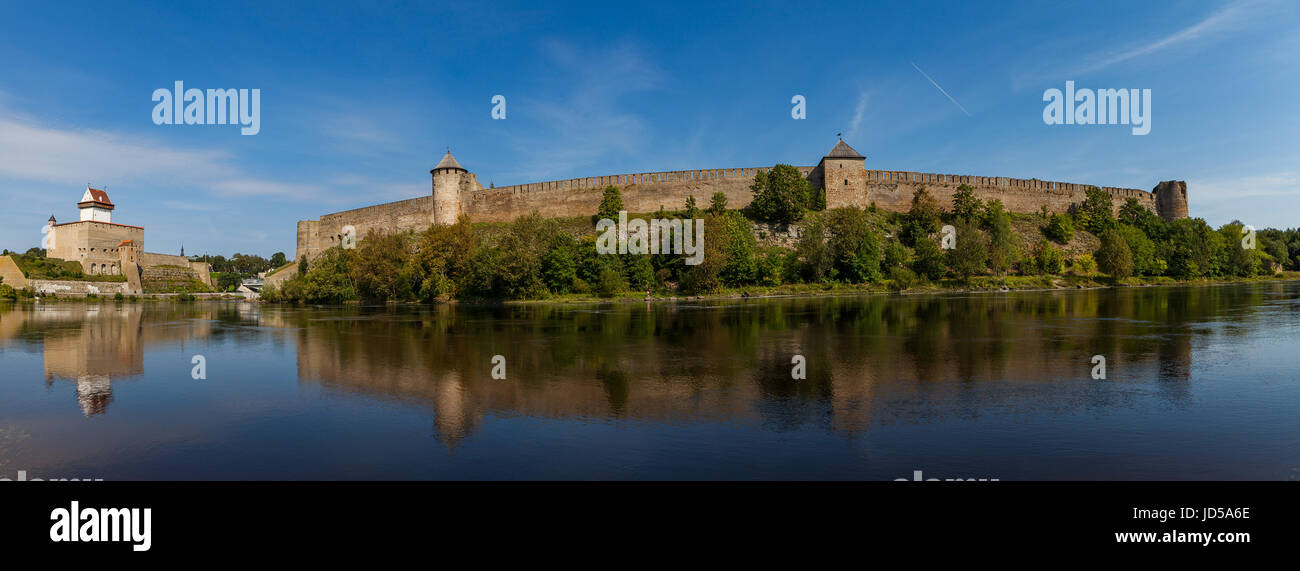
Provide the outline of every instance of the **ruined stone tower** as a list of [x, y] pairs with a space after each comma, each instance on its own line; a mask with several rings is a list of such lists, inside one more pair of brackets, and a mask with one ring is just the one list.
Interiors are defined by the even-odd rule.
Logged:
[[460, 165], [448, 150], [442, 159], [430, 172], [432, 176], [432, 191], [434, 206], [433, 224], [454, 224], [461, 211], [461, 193], [479, 189], [475, 175], [469, 172]]
[[1162, 181], [1152, 191], [1155, 196], [1157, 213], [1165, 220], [1175, 220], [1189, 217], [1186, 183], [1182, 181]]

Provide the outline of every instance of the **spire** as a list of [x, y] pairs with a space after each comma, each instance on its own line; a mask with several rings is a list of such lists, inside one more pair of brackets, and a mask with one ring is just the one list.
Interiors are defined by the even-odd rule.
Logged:
[[434, 168], [434, 170], [449, 169], [465, 170], [456, 160], [451, 154], [448, 146], [446, 154]]
[[50, 224], [54, 224], [56, 223], [56, 219], [54, 215], [52, 213], [51, 215], [48, 221], [49, 221]]
[[837, 143], [824, 158], [847, 159], [866, 159], [860, 154], [841, 139]]

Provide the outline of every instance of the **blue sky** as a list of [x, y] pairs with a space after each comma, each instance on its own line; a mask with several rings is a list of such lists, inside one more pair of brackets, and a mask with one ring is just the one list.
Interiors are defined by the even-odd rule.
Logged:
[[[1300, 7], [1289, 1], [1129, 2], [672, 3], [397, 3], [331, 4], [158, 2], [136, 4], [0, 2], [0, 246], [18, 251], [37, 245], [48, 215], [71, 221], [86, 183], [106, 187], [117, 207], [113, 221], [146, 226], [146, 250], [189, 253], [293, 253], [296, 221], [340, 210], [428, 194], [431, 168], [447, 148], [486, 185], [661, 170], [815, 164], [839, 133], [867, 158], [867, 168], [1031, 178], [1149, 189], [1162, 180], [1187, 180], [1192, 213], [1217, 226], [1236, 218], [1258, 227], [1300, 227]], [[1152, 132], [1134, 137], [1127, 126], [1044, 125], [1042, 92], [1069, 81], [1086, 88], [1151, 88]], [[154, 125], [152, 93], [179, 80], [194, 88], [260, 88], [261, 133], [242, 137], [237, 126]], [[491, 98], [498, 93], [507, 97], [507, 119], [491, 119]], [[791, 119], [791, 97], [805, 95], [807, 119]]]

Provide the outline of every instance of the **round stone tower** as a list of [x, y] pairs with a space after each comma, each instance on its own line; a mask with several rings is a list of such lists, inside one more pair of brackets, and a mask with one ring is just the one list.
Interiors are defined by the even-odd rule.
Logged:
[[469, 172], [460, 165], [448, 150], [439, 163], [430, 171], [432, 176], [432, 192], [434, 204], [434, 218], [433, 223], [450, 225], [455, 223], [460, 213], [460, 199], [461, 191]]
[[1175, 220], [1189, 217], [1186, 183], [1182, 181], [1162, 181], [1153, 190], [1155, 197], [1157, 212], [1164, 220]]

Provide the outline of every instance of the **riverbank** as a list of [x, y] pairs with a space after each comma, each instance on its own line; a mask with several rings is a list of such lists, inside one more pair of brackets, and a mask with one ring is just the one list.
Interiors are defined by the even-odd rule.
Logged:
[[[1300, 271], [1286, 271], [1279, 275], [1262, 277], [1179, 280], [1162, 276], [1150, 277], [1132, 277], [1115, 283], [1103, 275], [1080, 276], [1074, 275], [983, 277], [963, 282], [952, 278], [899, 290], [886, 283], [858, 284], [787, 284], [769, 287], [726, 288], [709, 294], [691, 295], [676, 295], [652, 292], [649, 296], [639, 292], [626, 292], [607, 297], [577, 294], [568, 294], [528, 300], [480, 299], [451, 300], [441, 303], [465, 305], [504, 304], [574, 304], [648, 302], [703, 301], [708, 300], [848, 296], [886, 294], [909, 295], [964, 293], [989, 293], [1148, 287], [1189, 286], [1217, 286], [1238, 284], [1300, 281]], [[119, 299], [111, 296], [41, 297], [38, 303], [71, 302], [82, 303], [137, 302], [246, 301], [260, 303], [274, 303], [230, 293], [208, 293], [204, 294], [150, 294]], [[350, 301], [340, 305], [349, 306], [392, 305], [397, 306], [418, 306], [427, 304], [412, 302], [391, 302], [384, 304]], [[15, 300], [0, 299], [0, 303], [36, 303], [31, 297]]]
[[1190, 280], [1178, 280], [1164, 276], [1148, 277], [1131, 277], [1116, 283], [1104, 276], [1009, 276], [1002, 278], [987, 277], [973, 279], [968, 282], [950, 279], [899, 290], [886, 283], [860, 284], [784, 284], [779, 286], [730, 288], [707, 294], [679, 296], [630, 292], [608, 297], [574, 294], [534, 300], [478, 300], [454, 301], [450, 303], [483, 303], [488, 301], [513, 304], [628, 302], [800, 297], [841, 296], [884, 294], [908, 295], [958, 293], [992, 293], [1016, 291], [1036, 291], [1175, 286], [1213, 286], [1256, 283], [1300, 281], [1300, 271], [1285, 271], [1281, 275], [1246, 278], [1202, 278]]

